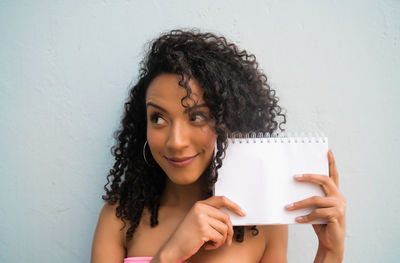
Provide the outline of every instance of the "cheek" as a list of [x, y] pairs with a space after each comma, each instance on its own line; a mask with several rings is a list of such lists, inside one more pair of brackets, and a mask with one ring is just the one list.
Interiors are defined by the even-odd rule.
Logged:
[[206, 145], [207, 149], [211, 149], [214, 150], [215, 145], [217, 137], [217, 135], [214, 130], [209, 127], [205, 128], [202, 128], [201, 130], [202, 136], [201, 136], [203, 144]]
[[[159, 151], [160, 147], [162, 147], [162, 140], [163, 142], [162, 136], [153, 129], [152, 129], [148, 127], [147, 130], [147, 138], [150, 149], [152, 153], [155, 152]], [[154, 154], [153, 155], [154, 157]]]

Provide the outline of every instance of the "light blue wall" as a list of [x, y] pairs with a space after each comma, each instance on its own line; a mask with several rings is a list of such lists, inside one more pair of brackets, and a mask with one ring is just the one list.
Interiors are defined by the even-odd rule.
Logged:
[[[329, 137], [340, 174], [340, 186], [348, 201], [345, 262], [397, 262], [400, 255], [399, 165], [400, 93], [400, 1], [249, 1], [136, 1], [109, 0], [97, 1], [23, 1], [1, 0], [0, 8], [0, 262], [88, 262], [94, 229], [102, 203], [101, 198], [106, 175], [113, 163], [109, 150], [113, 143], [112, 134], [117, 127], [130, 83], [136, 79], [139, 61], [142, 56], [144, 43], [163, 31], [178, 27], [197, 27], [226, 35], [231, 40], [255, 54], [287, 111], [289, 130], [323, 130]], [[312, 262], [316, 249], [317, 241], [310, 226], [290, 227], [288, 262]]]

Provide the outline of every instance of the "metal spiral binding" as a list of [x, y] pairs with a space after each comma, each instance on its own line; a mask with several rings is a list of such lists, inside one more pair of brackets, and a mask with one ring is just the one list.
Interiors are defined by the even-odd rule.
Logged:
[[241, 133], [236, 132], [231, 134], [228, 138], [232, 143], [232, 144], [237, 143], [258, 143], [256, 142], [265, 143], [263, 142], [270, 143], [326, 143], [326, 136], [322, 133], [316, 132], [310, 133], [312, 132], [284, 132], [280, 133], [274, 132], [270, 134], [269, 132], [263, 133], [261, 132], [257, 133], [255, 132]]

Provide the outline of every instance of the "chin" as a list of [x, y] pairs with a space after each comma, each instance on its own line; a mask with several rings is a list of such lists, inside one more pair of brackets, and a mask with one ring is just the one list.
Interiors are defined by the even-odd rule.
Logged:
[[[184, 174], [175, 173], [174, 175], [170, 176], [167, 173], [167, 177], [175, 184], [182, 185], [187, 185], [195, 183], [200, 178], [201, 174], [197, 175], [198, 176], [193, 176], [193, 173], [189, 173], [191, 172]], [[189, 175], [189, 176], [187, 175], [188, 173]]]
[[189, 185], [194, 183], [199, 179], [197, 178], [173, 178], [169, 177], [172, 182], [179, 185]]

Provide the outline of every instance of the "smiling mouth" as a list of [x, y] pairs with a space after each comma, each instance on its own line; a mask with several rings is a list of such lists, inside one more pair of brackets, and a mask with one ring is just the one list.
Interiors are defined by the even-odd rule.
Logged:
[[196, 154], [196, 155], [189, 157], [174, 157], [170, 158], [166, 157], [165, 158], [168, 162], [169, 163], [175, 167], [180, 168], [186, 167], [187, 166], [195, 160], [195, 158], [200, 154]]

